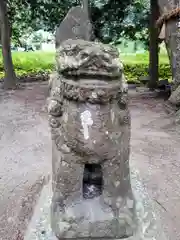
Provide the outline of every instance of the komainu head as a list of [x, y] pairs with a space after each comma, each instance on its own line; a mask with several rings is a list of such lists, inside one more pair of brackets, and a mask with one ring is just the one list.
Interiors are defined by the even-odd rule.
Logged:
[[89, 76], [94, 77], [100, 76], [109, 79], [114, 79], [121, 78], [122, 74], [123, 66], [119, 59], [119, 54], [116, 48], [112, 46], [103, 44], [102, 43], [92, 42], [81, 40], [68, 40], [63, 42], [61, 46], [57, 49], [57, 53], [56, 58], [58, 71], [63, 75], [80, 76]]

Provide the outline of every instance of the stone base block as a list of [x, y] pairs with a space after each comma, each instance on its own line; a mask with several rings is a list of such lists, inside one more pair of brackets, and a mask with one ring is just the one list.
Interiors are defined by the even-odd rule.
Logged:
[[[167, 240], [167, 238], [163, 232], [162, 227], [160, 221], [156, 219], [151, 201], [149, 200], [144, 188], [139, 180], [135, 171], [133, 171], [132, 175], [131, 173], [133, 191], [136, 198], [137, 203], [136, 208], [138, 220], [138, 230], [134, 236], [127, 238], [120, 238], [126, 240]], [[39, 200], [34, 211], [34, 214], [29, 225], [26, 235], [24, 240], [58, 240], [53, 234], [50, 223], [50, 209], [52, 193], [51, 186], [51, 181], [48, 185], [44, 186]], [[80, 212], [84, 209], [88, 208], [87, 212], [91, 211], [91, 218], [94, 214], [98, 214], [99, 222], [95, 226], [91, 226], [91, 237], [86, 234], [87, 232], [89, 235], [89, 229], [84, 229], [84, 225], [76, 223], [76, 233], [78, 227], [82, 235], [75, 238], [70, 237], [75, 235], [72, 228], [68, 231], [68, 235], [64, 240], [80, 239], [85, 240], [95, 239], [99, 240], [100, 238], [109, 240], [111, 239], [115, 239], [113, 235], [113, 229], [116, 224], [108, 220], [108, 224], [106, 227], [102, 224], [107, 224], [98, 206], [98, 202], [94, 200], [93, 204], [87, 201], [86, 202], [86, 206], [80, 206], [76, 205], [76, 209]], [[112, 238], [105, 238], [106, 235], [111, 236], [112, 234]], [[92, 236], [97, 236], [97, 238], [93, 237]], [[69, 227], [67, 226], [62, 226], [63, 227]], [[103, 230], [106, 229], [106, 232]]]
[[99, 197], [95, 197], [97, 198], [75, 201], [73, 205], [67, 206], [63, 217], [61, 213], [54, 214], [53, 219], [53, 226], [56, 231], [60, 233], [60, 237], [57, 238], [62, 239], [62, 237], [65, 239], [70, 239], [77, 238], [75, 239], [88, 238], [97, 239], [102, 238], [113, 239], [122, 238], [126, 236], [131, 236], [136, 229], [136, 221], [134, 218], [134, 225], [133, 223], [133, 219], [125, 212], [121, 214], [119, 218], [115, 218], [114, 214], [111, 208], [106, 205], [102, 203], [102, 199]]

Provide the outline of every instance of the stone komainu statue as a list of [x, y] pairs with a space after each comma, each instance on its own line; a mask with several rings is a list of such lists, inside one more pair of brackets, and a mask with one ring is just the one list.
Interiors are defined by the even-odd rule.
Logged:
[[56, 71], [51, 80], [50, 87], [50, 96], [48, 105], [49, 119], [52, 136], [53, 195], [52, 203], [51, 220], [53, 230], [58, 239], [69, 238], [123, 238], [132, 236], [136, 228], [135, 202], [131, 188], [129, 166], [130, 124], [130, 117], [128, 109], [127, 88], [123, 73], [123, 67], [119, 59], [119, 55], [117, 50], [111, 46], [98, 43], [81, 40], [67, 40], [57, 49], [56, 62], [57, 62]]

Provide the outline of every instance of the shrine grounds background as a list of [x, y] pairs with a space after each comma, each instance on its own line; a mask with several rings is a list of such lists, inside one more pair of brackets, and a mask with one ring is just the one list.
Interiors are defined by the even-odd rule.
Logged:
[[[53, 70], [55, 61], [55, 52], [36, 51], [34, 52], [12, 52], [14, 66], [17, 76], [20, 77], [24, 76], [24, 77], [40, 75], [42, 74], [51, 72]], [[148, 76], [149, 52], [137, 53], [130, 53], [124, 52], [120, 53], [120, 58], [124, 64], [124, 69], [126, 77], [129, 83], [138, 82], [138, 78], [141, 76]], [[169, 60], [166, 51], [161, 50], [159, 57], [159, 75], [160, 79], [169, 79], [171, 82], [171, 73], [170, 69]], [[3, 66], [2, 57], [0, 54], [0, 78], [2, 79], [4, 75], [3, 70]]]

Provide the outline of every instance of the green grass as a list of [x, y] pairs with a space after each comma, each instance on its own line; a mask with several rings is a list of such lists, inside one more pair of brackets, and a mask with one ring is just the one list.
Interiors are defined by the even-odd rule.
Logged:
[[[39, 51], [35, 52], [12, 52], [12, 55], [14, 67], [17, 75], [21, 76], [22, 75], [37, 73], [47, 71], [47, 72], [51, 71], [54, 65], [55, 61], [55, 54], [52, 52], [46, 52]], [[1, 78], [4, 74], [3, 71], [2, 54], [0, 57], [0, 76]]]
[[[55, 52], [49, 52], [37, 51], [35, 52], [13, 52], [12, 54], [14, 66], [17, 75], [20, 76], [25, 75], [29, 75], [44, 72], [51, 72], [55, 65]], [[136, 79], [140, 76], [149, 74], [147, 72], [149, 61], [149, 55], [147, 51], [146, 53], [138, 54], [120, 54], [120, 58], [124, 64], [125, 74], [129, 80]], [[170, 71], [169, 60], [167, 55], [165, 52], [161, 52], [160, 57], [159, 55], [160, 71], [160, 77], [166, 78], [170, 78], [171, 74]], [[0, 56], [0, 77], [4, 77], [3, 69], [2, 56]]]
[[[149, 54], [147, 51], [146, 53], [138, 54], [130, 54], [132, 55], [126, 54], [121, 54], [121, 56], [120, 57], [124, 65], [124, 69], [126, 77], [129, 82], [138, 82], [138, 78], [141, 76], [146, 76], [148, 75], [149, 61]], [[171, 71], [169, 61], [169, 59], [166, 53], [166, 52], [161, 51], [161, 52], [159, 55], [159, 79], [169, 79], [170, 82], [172, 77], [171, 75]]]
[[55, 53], [51, 52], [46, 52], [38, 51], [36, 52], [15, 52], [12, 54], [13, 58], [13, 62], [16, 69], [23, 69], [29, 71], [38, 70], [36, 71], [43, 70], [50, 70], [54, 66], [55, 60]]
[[[32, 68], [32, 66], [37, 68], [41, 66], [43, 67], [47, 67], [52, 65], [55, 61], [55, 53], [53, 52], [48, 52], [38, 51], [36, 52], [14, 52], [12, 53], [13, 59], [13, 61], [15, 65], [17, 64], [23, 68], [25, 67], [30, 68]], [[120, 58], [124, 64], [140, 64], [144, 63], [148, 64], [149, 60], [149, 54], [147, 51], [146, 53], [138, 54], [120, 54]], [[166, 53], [161, 53], [159, 57], [159, 60], [160, 64], [167, 64], [170, 62]], [[2, 58], [0, 58], [0, 65], [2, 61]]]
[[[120, 59], [122, 59], [122, 62], [125, 64], [147, 64], [148, 66], [149, 62], [149, 54], [148, 52], [146, 53], [139, 54], [125, 55], [127, 54], [120, 55]], [[159, 56], [159, 63], [162, 64], [169, 64], [169, 60], [168, 57], [166, 53], [161, 53]]]

